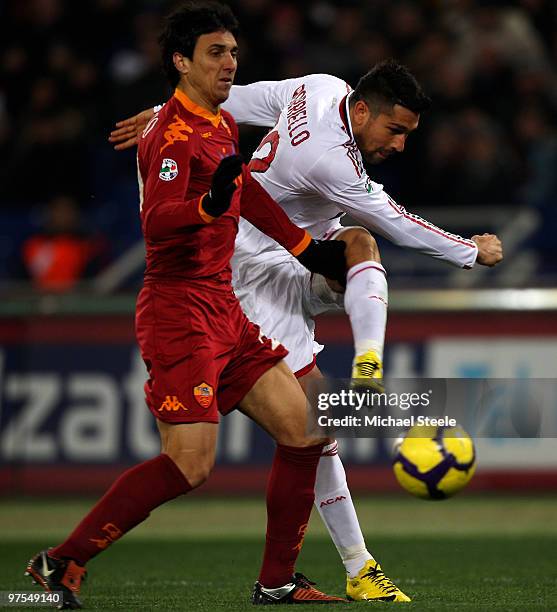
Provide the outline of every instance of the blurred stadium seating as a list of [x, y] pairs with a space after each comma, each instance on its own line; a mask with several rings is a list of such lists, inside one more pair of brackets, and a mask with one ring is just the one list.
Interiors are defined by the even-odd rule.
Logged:
[[[371, 2], [322, 0], [290, 4], [276, 0], [240, 0], [231, 2], [242, 24], [239, 84], [259, 79], [278, 79], [313, 72], [330, 72], [353, 83], [377, 61], [392, 55], [408, 64], [434, 99], [433, 109], [424, 116], [418, 132], [410, 138], [405, 154], [369, 171], [373, 179], [384, 184], [391, 195], [407, 208], [457, 232], [496, 231], [506, 237], [507, 263], [488, 277], [481, 274], [455, 276], [450, 269], [383, 245], [392, 286], [488, 285], [517, 286], [554, 284], [557, 276], [556, 249], [554, 240], [557, 150], [555, 123], [557, 104], [557, 5], [549, 0], [430, 1], [376, 0]], [[104, 234], [111, 244], [110, 255], [115, 261], [139, 240], [134, 154], [113, 152], [105, 140], [115, 120], [165, 100], [170, 94], [160, 72], [156, 39], [161, 18], [175, 3], [165, 1], [93, 0], [77, 5], [66, 0], [8, 0], [4, 3], [0, 31], [0, 158], [0, 281], [4, 287], [23, 277], [19, 263], [21, 244], [40, 224], [48, 200], [63, 192], [80, 201], [83, 226], [91, 233]], [[254, 149], [262, 133], [252, 128], [241, 135], [245, 154]], [[126, 279], [126, 288], [138, 286], [140, 272]]]

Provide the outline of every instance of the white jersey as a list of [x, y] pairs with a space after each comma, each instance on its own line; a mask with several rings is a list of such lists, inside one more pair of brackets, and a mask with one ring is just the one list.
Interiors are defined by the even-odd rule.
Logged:
[[[265, 81], [243, 86], [233, 86], [230, 95], [222, 107], [232, 114], [237, 123], [274, 128], [265, 138], [252, 159], [252, 174], [282, 207], [294, 223], [307, 230], [316, 238], [322, 238], [340, 227], [340, 217], [346, 212], [363, 226], [402, 247], [409, 248], [464, 268], [474, 266], [478, 250], [474, 242], [447, 232], [408, 212], [388, 195], [380, 184], [373, 182], [366, 173], [361, 154], [352, 135], [348, 106], [350, 87], [343, 81], [331, 75], [316, 74], [277, 82]], [[249, 270], [237, 270], [244, 262], [254, 267], [254, 254], [264, 256], [268, 266], [271, 261], [278, 263], [289, 257], [288, 253], [242, 218], [240, 225], [233, 265], [241, 276]]]

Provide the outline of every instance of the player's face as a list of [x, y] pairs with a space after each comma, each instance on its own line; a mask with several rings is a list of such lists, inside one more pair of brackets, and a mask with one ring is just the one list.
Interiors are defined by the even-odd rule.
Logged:
[[383, 161], [395, 153], [401, 153], [404, 149], [406, 140], [410, 132], [417, 128], [419, 121], [419, 115], [400, 105], [396, 104], [388, 111], [373, 114], [364, 102], [357, 102], [354, 109], [353, 126], [355, 140], [365, 160], [371, 164], [377, 164]]
[[229, 31], [219, 31], [199, 36], [194, 51], [192, 60], [186, 60], [186, 69], [184, 74], [186, 93], [192, 93], [203, 101], [209, 106], [213, 108], [224, 102], [228, 98], [237, 68], [237, 60], [238, 46], [235, 38]]

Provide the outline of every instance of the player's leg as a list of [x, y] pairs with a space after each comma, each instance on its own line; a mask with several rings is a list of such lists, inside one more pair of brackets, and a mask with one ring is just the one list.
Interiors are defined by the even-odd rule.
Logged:
[[[83, 519], [63, 543], [48, 551], [43, 551], [30, 561], [27, 572], [46, 589], [63, 591], [67, 607], [76, 608], [82, 607], [77, 596], [86, 563], [148, 517], [151, 511], [166, 502], [199, 486], [208, 475], [214, 462], [218, 422], [216, 400], [209, 407], [200, 405], [194, 395], [200, 380], [207, 380], [216, 387], [219, 372], [217, 362], [210, 350], [198, 345], [196, 352], [192, 350], [188, 334], [191, 330], [181, 321], [198, 320], [194, 317], [180, 319], [180, 306], [187, 307], [187, 303], [176, 289], [159, 288], [155, 297], [150, 289], [143, 288], [139, 298], [136, 326], [140, 346], [150, 377], [145, 386], [147, 404], [159, 424], [162, 452], [156, 457], [125, 471]], [[157, 320], [154, 316], [153, 302], [160, 298], [158, 315], [166, 314], [163, 310], [167, 305], [176, 316]]]
[[[337, 450], [337, 442], [334, 441], [323, 447], [317, 470], [315, 486], [315, 504], [341, 557], [347, 573], [347, 595], [350, 599], [364, 601], [382, 600], [389, 601], [409, 601], [409, 598], [384, 575], [381, 568], [367, 549], [363, 535], [347, 483], [345, 470]], [[298, 378], [298, 382], [306, 394], [309, 386], [324, 377], [316, 365], [309, 373]]]
[[275, 440], [277, 445], [267, 489], [267, 529], [265, 549], [259, 579], [254, 589], [253, 602], [259, 604], [280, 602], [287, 603], [335, 602], [344, 600], [328, 596], [313, 588], [307, 579], [294, 574], [294, 566], [302, 545], [314, 499], [315, 473], [325, 439], [306, 434], [307, 416], [306, 399], [294, 376], [284, 362], [280, 361], [261, 376], [240, 403], [240, 409], [268, 432]]
[[206, 481], [214, 465], [216, 452], [218, 424], [204, 422], [181, 424], [173, 424], [158, 420], [157, 424], [161, 438], [161, 453], [168, 455], [177, 466], [194, 489]]
[[[298, 381], [305, 393], [310, 381], [322, 379], [322, 374], [314, 364], [313, 322], [307, 313], [330, 309], [331, 299], [337, 299], [339, 294], [333, 295], [324, 278], [318, 274], [312, 277], [313, 281], [322, 283], [323, 302], [319, 300], [310, 286], [310, 275], [295, 262], [286, 262], [265, 268], [264, 261], [259, 264], [259, 269], [265, 272], [259, 277], [252, 274], [249, 282], [237, 283], [236, 292], [244, 310], [251, 320], [256, 321], [268, 335], [277, 337], [290, 351], [284, 361], [296, 374]], [[344, 468], [336, 450], [336, 442], [325, 447], [319, 461], [315, 487], [315, 504], [330, 533], [349, 575], [355, 576], [371, 556], [366, 549], [364, 540], [347, 485]], [[326, 503], [332, 499], [338, 499], [336, 503]], [[253, 296], [258, 296], [258, 301], [253, 300]]]
[[162, 453], [156, 457], [131, 468], [123, 473], [63, 543], [51, 550], [51, 556], [58, 558], [70, 558], [83, 565], [134, 527], [145, 520], [153, 509], [168, 501], [201, 485], [208, 476], [214, 462], [218, 424], [211, 423], [173, 424], [158, 422], [162, 441]]
[[[237, 279], [235, 290], [244, 310], [251, 320], [257, 322], [268, 335], [278, 337], [290, 352], [285, 358], [285, 362], [296, 374], [301, 385], [321, 374], [314, 364], [314, 355], [321, 347], [314, 342], [312, 315], [333, 309], [343, 310], [343, 294], [333, 292], [324, 278], [319, 275], [310, 276], [296, 261], [284, 261], [279, 265], [272, 259], [272, 265], [266, 265], [266, 260], [261, 256], [257, 262], [258, 275], [253, 274], [254, 254], [245, 263], [237, 259], [235, 272]], [[348, 578], [355, 578], [372, 557], [367, 550], [346, 482], [345, 471], [337, 453], [324, 453], [319, 460], [315, 488], [316, 504], [346, 567]], [[385, 592], [379, 592], [368, 580], [361, 581], [366, 585], [357, 595], [351, 588], [351, 596], [355, 599], [369, 599], [384, 596]], [[336, 491], [336, 496], [344, 498], [341, 503], [323, 505]]]
[[388, 293], [385, 269], [381, 264], [378, 246], [375, 240], [365, 228], [353, 227], [338, 231], [333, 238], [346, 242], [347, 279], [344, 297], [344, 308], [350, 319], [354, 339], [355, 355], [353, 363], [352, 378], [362, 380], [374, 380], [383, 378], [382, 360], [387, 313]]
[[203, 483], [210, 471], [214, 462], [218, 426], [213, 423], [203, 423], [171, 425], [159, 422], [163, 452], [153, 459], [144, 462], [124, 472], [77, 526], [63, 543], [47, 551], [42, 551], [29, 562], [27, 572], [38, 584], [51, 591], [62, 591], [66, 607], [73, 609], [80, 608], [81, 604], [78, 598], [81, 580], [85, 577], [85, 564], [148, 517], [151, 511], [168, 501], [188, 492]]
[[[336, 440], [324, 446], [318, 465], [315, 487], [315, 505], [331, 536], [349, 576], [354, 578], [369, 559], [373, 558], [367, 549], [363, 535], [347, 483], [345, 470], [338, 453]], [[297, 379], [305, 393], [309, 384], [324, 378], [318, 368], [314, 367], [309, 373]]]
[[[309, 315], [330, 310], [333, 304], [337, 309], [342, 308], [343, 295], [331, 291], [324, 277], [317, 275], [312, 276], [295, 261], [284, 258], [281, 264], [267, 265], [264, 256], [252, 255], [251, 260], [244, 262], [237, 256], [235, 274], [238, 278], [235, 291], [244, 310], [251, 320], [257, 322], [267, 335], [279, 338], [290, 352], [285, 358], [286, 364], [293, 370], [304, 392], [309, 381], [323, 378], [315, 364], [314, 354], [320, 347], [314, 344], [313, 321]], [[346, 482], [345, 472], [336, 450], [332, 453], [327, 445], [319, 460], [315, 488], [315, 503], [329, 531], [350, 576], [355, 576], [371, 556], [366, 549], [363, 537]], [[256, 257], [259, 275], [253, 274], [253, 261]], [[342, 501], [332, 504], [325, 503], [338, 497]]]

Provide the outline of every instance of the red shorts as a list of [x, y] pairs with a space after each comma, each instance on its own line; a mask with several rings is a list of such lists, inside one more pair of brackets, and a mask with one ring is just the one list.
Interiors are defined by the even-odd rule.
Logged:
[[148, 283], [139, 293], [136, 312], [136, 334], [143, 359], [150, 377], [145, 384], [146, 401], [151, 412], [160, 420], [171, 423], [207, 422], [218, 423], [220, 413], [224, 415], [233, 410], [264, 372], [286, 356], [288, 352], [283, 346], [262, 336], [259, 327], [248, 320], [231, 288], [213, 288], [201, 282], [186, 283]]

